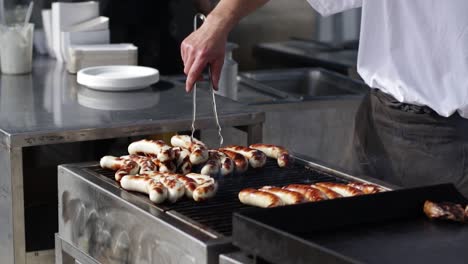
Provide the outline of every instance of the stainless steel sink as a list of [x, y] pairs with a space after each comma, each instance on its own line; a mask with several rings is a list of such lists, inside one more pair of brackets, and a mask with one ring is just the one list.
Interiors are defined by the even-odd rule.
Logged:
[[256, 58], [257, 66], [267, 69], [293, 67], [297, 68], [302, 67], [309, 67], [322, 68], [341, 73], [346, 74], [353, 72], [357, 65], [357, 45], [342, 44], [336, 45], [314, 41], [294, 40], [295, 39], [286, 41], [263, 43], [256, 44], [253, 50], [253, 56]]
[[[316, 100], [333, 99], [347, 97], [361, 96], [368, 91], [368, 87], [363, 82], [354, 80], [346, 76], [319, 68], [293, 68], [289, 69], [281, 69], [256, 71], [240, 73], [238, 77], [238, 89], [237, 98], [230, 98], [243, 104], [254, 105], [277, 104]], [[186, 77], [181, 75], [172, 77], [169, 79], [180, 82], [185, 82]], [[207, 81], [199, 81], [197, 87], [204, 89], [208, 89], [209, 85]]]
[[340, 74], [317, 68], [298, 68], [294, 69], [265, 70], [259, 71], [242, 73], [242, 77], [253, 81], [265, 86], [289, 95], [289, 96], [299, 98], [303, 100], [333, 98], [344, 96], [359, 96], [368, 92], [368, 87], [362, 82], [354, 80]]

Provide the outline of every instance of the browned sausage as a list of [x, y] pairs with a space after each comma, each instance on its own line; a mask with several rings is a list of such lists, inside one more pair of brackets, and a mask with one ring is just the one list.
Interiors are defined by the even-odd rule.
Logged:
[[286, 167], [289, 163], [289, 152], [283, 147], [270, 144], [253, 144], [249, 146], [252, 149], [254, 149], [262, 151], [267, 156], [274, 159], [277, 159], [278, 165], [281, 167]]
[[103, 168], [113, 170], [118, 170], [115, 174], [115, 180], [119, 182], [123, 176], [128, 175], [134, 175], [138, 173], [139, 171], [139, 165], [135, 162], [127, 159], [123, 159], [119, 157], [109, 156], [104, 156], [100, 161], [100, 166]]
[[238, 153], [242, 155], [248, 159], [251, 166], [251, 167], [255, 168], [259, 168], [264, 166], [266, 162], [266, 155], [262, 152], [258, 150], [252, 149], [247, 147], [239, 146], [229, 146], [227, 147], [221, 149], [223, 149], [233, 151]]
[[156, 158], [162, 162], [169, 161], [174, 159], [174, 154], [171, 147], [161, 140], [148, 140], [144, 139], [139, 141], [134, 142], [129, 145], [128, 150], [129, 154], [133, 154], [149, 156], [153, 158]]
[[244, 173], [248, 168], [248, 161], [244, 156], [240, 154], [229, 150], [222, 149], [218, 150], [222, 152], [233, 161], [235, 166], [235, 172], [238, 173]]
[[280, 188], [272, 186], [265, 186], [258, 190], [263, 191], [271, 193], [279, 197], [285, 205], [296, 204], [302, 203], [305, 201], [305, 197], [300, 193], [295, 191]]
[[266, 192], [257, 190], [252, 188], [246, 188], [248, 189], [244, 189], [239, 192], [238, 197], [241, 203], [253, 206], [265, 208], [274, 207], [283, 205], [281, 199], [277, 196], [271, 193]]
[[284, 187], [282, 188], [289, 190], [301, 193], [308, 201], [319, 201], [328, 199], [328, 198], [324, 193], [319, 190], [315, 189], [308, 185], [300, 184], [291, 184]]
[[358, 189], [352, 187], [344, 184], [328, 182], [323, 182], [321, 183], [317, 183], [316, 185], [331, 189], [332, 190], [345, 197], [355, 196], [364, 194], [363, 192]]
[[343, 197], [343, 196], [332, 190], [328, 188], [322, 186], [316, 185], [310, 185], [311, 187], [316, 189], [320, 191], [325, 194], [328, 199], [332, 199], [339, 198]]
[[386, 190], [376, 185], [367, 183], [352, 182], [347, 185], [353, 187], [362, 191], [366, 194], [372, 194], [386, 191]]

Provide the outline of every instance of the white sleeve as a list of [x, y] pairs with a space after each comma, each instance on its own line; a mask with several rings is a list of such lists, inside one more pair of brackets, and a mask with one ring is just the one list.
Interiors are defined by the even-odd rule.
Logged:
[[362, 6], [362, 0], [307, 0], [310, 5], [318, 12], [323, 16], [326, 16], [334, 14], [350, 9], [360, 7]]

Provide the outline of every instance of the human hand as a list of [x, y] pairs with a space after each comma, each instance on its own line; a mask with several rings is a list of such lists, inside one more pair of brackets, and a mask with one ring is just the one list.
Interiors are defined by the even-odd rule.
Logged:
[[217, 90], [224, 59], [226, 42], [229, 29], [225, 26], [208, 17], [200, 28], [188, 36], [181, 44], [181, 54], [184, 65], [184, 72], [187, 76], [186, 85], [186, 91], [190, 93], [196, 81], [202, 78], [203, 69], [208, 65], [211, 67], [212, 80], [214, 88]]

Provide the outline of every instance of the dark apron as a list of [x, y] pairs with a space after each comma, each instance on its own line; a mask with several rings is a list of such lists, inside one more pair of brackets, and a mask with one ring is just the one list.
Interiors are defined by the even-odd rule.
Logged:
[[392, 97], [377, 90], [372, 90], [364, 100], [358, 111], [355, 124], [354, 149], [361, 171], [366, 174], [398, 185], [407, 187], [450, 182], [455, 184], [464, 195], [468, 197], [468, 120], [456, 114], [447, 118], [439, 116], [432, 110], [425, 106], [418, 106], [401, 103]]

